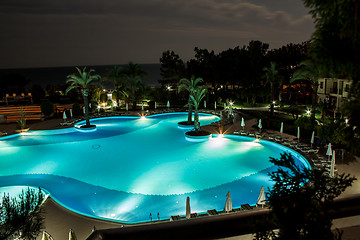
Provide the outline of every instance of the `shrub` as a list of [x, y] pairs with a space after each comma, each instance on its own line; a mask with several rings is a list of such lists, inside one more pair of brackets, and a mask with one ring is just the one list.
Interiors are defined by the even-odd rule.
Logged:
[[79, 103], [74, 103], [73, 106], [73, 112], [74, 116], [80, 115], [84, 112], [83, 111]]
[[43, 113], [45, 116], [49, 116], [53, 114], [54, 112], [54, 104], [52, 102], [48, 101], [44, 102], [43, 102], [40, 107], [41, 107], [42, 114]]

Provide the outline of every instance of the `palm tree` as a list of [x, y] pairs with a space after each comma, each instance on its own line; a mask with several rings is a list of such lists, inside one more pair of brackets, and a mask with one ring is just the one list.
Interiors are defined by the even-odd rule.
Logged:
[[291, 83], [297, 80], [306, 80], [310, 82], [313, 88], [312, 99], [312, 106], [311, 117], [314, 121], [315, 117], [315, 111], [317, 103], [318, 80], [320, 78], [321, 74], [319, 70], [315, 64], [313, 60], [306, 60], [302, 62], [301, 62], [298, 69], [295, 71], [293, 76], [289, 83]]
[[279, 76], [279, 73], [277, 69], [276, 68], [276, 63], [272, 62], [271, 61], [270, 67], [264, 67], [263, 70], [264, 73], [263, 78], [267, 79], [265, 80], [267, 81], [265, 82], [270, 84], [271, 96], [271, 115], [273, 115], [274, 109], [274, 104], [273, 104], [275, 96], [275, 85], [278, 80]]
[[80, 88], [81, 91], [83, 95], [85, 111], [86, 127], [90, 127], [89, 114], [88, 91], [89, 87], [95, 83], [94, 81], [101, 79], [100, 75], [92, 75], [95, 70], [91, 69], [87, 72], [85, 66], [82, 70], [77, 67], [76, 68], [78, 72], [78, 76], [77, 74], [68, 75], [66, 83], [70, 83], [70, 85], [66, 90], [66, 94], [73, 89]]
[[139, 98], [144, 93], [145, 87], [144, 83], [140, 80], [145, 77], [148, 77], [148, 74], [144, 71], [143, 70], [140, 65], [129, 62], [127, 65], [123, 66], [120, 72], [121, 76], [124, 81], [124, 88], [125, 96], [127, 96], [128, 100], [132, 101], [133, 105], [132, 109], [136, 109], [136, 105]]
[[192, 93], [190, 96], [191, 102], [190, 100], [190, 104], [194, 107], [194, 123], [195, 131], [199, 131], [200, 129], [199, 118], [198, 109], [200, 104], [202, 100], [205, 96], [207, 90], [206, 88], [202, 86], [198, 86]]
[[180, 84], [178, 87], [178, 91], [179, 93], [184, 90], [188, 92], [189, 92], [188, 104], [188, 118], [187, 123], [190, 124], [192, 123], [192, 111], [191, 96], [194, 92], [195, 91], [198, 84], [204, 81], [203, 80], [202, 78], [195, 78], [193, 75], [190, 80], [189, 80], [185, 78], [180, 79]]
[[118, 104], [119, 97], [119, 93], [121, 93], [121, 89], [124, 85], [124, 79], [121, 66], [116, 65], [111, 68], [107, 69], [107, 72], [105, 77], [104, 78], [106, 82], [109, 82], [113, 84], [116, 91], [116, 100]]

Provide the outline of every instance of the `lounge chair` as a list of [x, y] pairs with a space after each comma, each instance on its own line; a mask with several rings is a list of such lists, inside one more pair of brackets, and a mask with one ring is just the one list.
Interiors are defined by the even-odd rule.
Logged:
[[219, 213], [215, 210], [217, 209], [210, 209], [212, 210], [207, 210], [207, 214], [210, 216], [216, 215]]
[[171, 216], [170, 219], [170, 221], [175, 221], [180, 220], [180, 216], [178, 215], [174, 215], [176, 216]]
[[242, 210], [251, 210], [254, 208], [252, 207], [248, 204], [242, 204], [241, 207]]
[[190, 218], [195, 218], [199, 215], [196, 213], [191, 213], [190, 216]]

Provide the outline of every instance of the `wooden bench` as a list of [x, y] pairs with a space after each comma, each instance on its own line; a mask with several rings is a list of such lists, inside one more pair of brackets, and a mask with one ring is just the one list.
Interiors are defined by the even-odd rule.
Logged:
[[0, 107], [0, 116], [2, 115], [6, 123], [15, 122], [16, 122], [20, 119], [21, 109], [23, 110], [24, 116], [26, 120], [40, 120], [43, 116], [40, 106], [8, 106], [6, 107]]

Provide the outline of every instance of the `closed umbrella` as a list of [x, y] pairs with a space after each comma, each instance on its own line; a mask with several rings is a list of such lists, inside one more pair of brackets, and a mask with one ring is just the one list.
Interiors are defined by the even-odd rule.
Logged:
[[264, 206], [266, 202], [265, 191], [263, 186], [262, 185], [260, 192], [257, 202], [257, 205], [261, 205], [262, 207]]
[[216, 102], [215, 100], [214, 106], [214, 110], [216, 110]]
[[144, 109], [144, 103], [142, 101], [142, 112]]
[[335, 150], [333, 150], [332, 155], [331, 163], [330, 172], [330, 177], [334, 177], [334, 172], [335, 168], [334, 170], [335, 166]]
[[283, 122], [281, 122], [280, 133], [282, 138], [283, 130]]
[[167, 104], [168, 109], [170, 107], [170, 103], [168, 99]]
[[63, 116], [63, 117], [64, 122], [67, 118], [67, 117], [64, 109]]
[[297, 133], [298, 143], [300, 140], [300, 127], [298, 127], [297, 129]]
[[242, 126], [244, 131], [245, 123], [244, 118], [242, 117], [241, 124], [241, 128]]
[[85, 115], [86, 110], [85, 109], [85, 105], [83, 108], [83, 112]]
[[259, 119], [258, 127], [260, 130], [261, 133], [262, 126], [261, 119]]
[[69, 235], [69, 240], [77, 240], [76, 236], [73, 230], [71, 229], [70, 228]]
[[328, 160], [330, 160], [330, 156], [332, 156], [332, 150], [331, 143], [329, 143], [328, 146], [326, 153], [327, 157], [328, 155]]
[[49, 236], [48, 236], [47, 232], [43, 231], [42, 240], [49, 240]]
[[190, 200], [189, 195], [186, 200], [186, 218], [189, 219], [190, 219], [191, 215]]
[[313, 130], [312, 134], [310, 144], [311, 142], [311, 148], [314, 142], [314, 137], [315, 133]]
[[157, 109], [157, 102], [155, 100], [155, 103], [154, 108]]
[[128, 103], [126, 103], [126, 111], [128, 111]]
[[226, 109], [226, 103], [224, 103], [224, 109]]
[[229, 212], [233, 210], [232, 205], [231, 196], [229, 191], [226, 196], [227, 197], [226, 200], [224, 210], [225, 212]]
[[70, 117], [73, 118], [73, 113], [71, 108], [70, 111]]
[[204, 107], [206, 110], [206, 100], [204, 100]]

